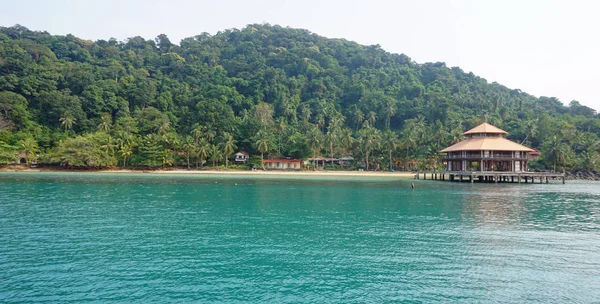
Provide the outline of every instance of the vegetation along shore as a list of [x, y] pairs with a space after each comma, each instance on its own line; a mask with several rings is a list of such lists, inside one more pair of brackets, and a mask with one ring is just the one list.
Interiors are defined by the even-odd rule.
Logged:
[[377, 45], [365, 46], [342, 39], [330, 39], [316, 35], [306, 30], [256, 24], [211, 35], [205, 33], [184, 39], [178, 44], [172, 43], [165, 34], [153, 40], [133, 37], [126, 41], [108, 40], [88, 41], [71, 35], [61, 36], [30, 30], [21, 26], [0, 27], [0, 164], [55, 166], [72, 169], [135, 168], [146, 170], [161, 168], [227, 168], [242, 170], [260, 169], [362, 171], [402, 171], [443, 168], [439, 151], [463, 139], [463, 131], [486, 121], [509, 132], [508, 139], [540, 151], [542, 156], [527, 165], [530, 170], [581, 171], [600, 170], [600, 118], [595, 110], [572, 100], [567, 107], [556, 98], [534, 96], [484, 79], [443, 63], [416, 63], [404, 54], [390, 54]]

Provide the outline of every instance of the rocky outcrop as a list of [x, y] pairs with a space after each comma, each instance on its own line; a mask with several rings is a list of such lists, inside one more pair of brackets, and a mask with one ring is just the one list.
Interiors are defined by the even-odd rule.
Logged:
[[566, 172], [565, 178], [568, 180], [589, 180], [600, 181], [600, 172], [593, 170], [576, 170], [574, 171]]

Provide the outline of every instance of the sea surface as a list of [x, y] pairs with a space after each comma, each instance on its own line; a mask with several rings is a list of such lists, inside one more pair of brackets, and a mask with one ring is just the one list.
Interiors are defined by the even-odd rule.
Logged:
[[600, 183], [568, 181], [566, 186], [559, 182], [548, 184], [479, 184], [368, 177], [196, 176], [140, 174], [65, 173], [0, 173], [0, 303], [173, 303], [390, 303], [600, 303]]

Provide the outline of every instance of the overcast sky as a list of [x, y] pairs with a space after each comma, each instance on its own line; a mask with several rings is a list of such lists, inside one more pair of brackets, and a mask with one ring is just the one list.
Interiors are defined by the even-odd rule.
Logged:
[[311, 0], [292, 1], [280, 0], [249, 1], [215, 0], [210, 1], [158, 0], [105, 0], [101, 1], [35, 0], [0, 0], [0, 26], [20, 24], [34, 30], [44, 30], [54, 34], [64, 35], [70, 33], [81, 38], [93, 40], [115, 37], [120, 40], [135, 36], [152, 39], [163, 32], [174, 42], [204, 32], [213, 34], [223, 29], [240, 28], [252, 23], [267, 23], [306, 29], [323, 36], [334, 38], [343, 38], [367, 45], [378, 44], [388, 52], [406, 54], [418, 63], [440, 61], [480, 76], [491, 82], [496, 81], [512, 89], [520, 89], [536, 96], [555, 96], [567, 105], [572, 99], [600, 111], [600, 91], [596, 71], [600, 71], [600, 19], [596, 16], [600, 8], [596, 1], [513, 0], [489, 1], [484, 0], [462, 1], [425, 0], [415, 1], [359, 1], [345, 0], [341, 1]]

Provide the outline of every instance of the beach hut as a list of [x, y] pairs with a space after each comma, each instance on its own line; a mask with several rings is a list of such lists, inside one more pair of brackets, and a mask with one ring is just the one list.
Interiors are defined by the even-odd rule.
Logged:
[[244, 164], [248, 161], [249, 157], [249, 154], [245, 151], [240, 151], [234, 154], [234, 162], [236, 163], [240, 163]]

